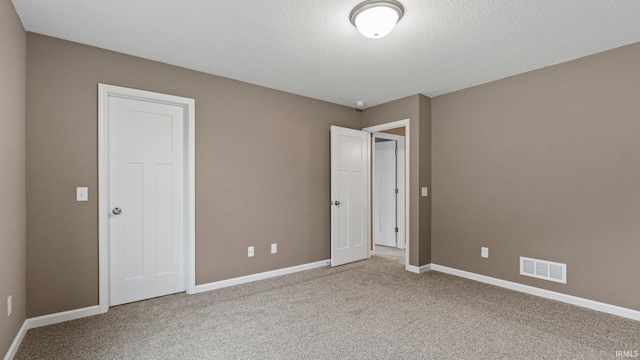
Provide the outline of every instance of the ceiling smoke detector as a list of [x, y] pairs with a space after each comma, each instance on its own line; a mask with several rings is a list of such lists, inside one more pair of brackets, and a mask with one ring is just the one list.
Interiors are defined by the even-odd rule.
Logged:
[[397, 23], [402, 17], [404, 13], [404, 8], [400, 2], [393, 0], [367, 0], [355, 7], [350, 14], [351, 23], [356, 27], [363, 36], [374, 39], [382, 38], [391, 32]]
[[358, 108], [363, 108], [366, 104], [366, 102], [364, 101], [358, 101], [355, 103]]

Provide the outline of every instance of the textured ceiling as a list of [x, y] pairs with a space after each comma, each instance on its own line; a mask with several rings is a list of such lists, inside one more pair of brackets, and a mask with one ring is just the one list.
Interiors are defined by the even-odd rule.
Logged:
[[435, 96], [640, 41], [640, 0], [400, 0], [405, 8], [405, 15], [391, 34], [382, 39], [366, 39], [349, 22], [349, 13], [360, 0], [40, 0], [12, 0], [26, 30], [268, 87], [318, 99], [354, 107], [356, 101], [363, 100], [370, 106], [418, 93]]

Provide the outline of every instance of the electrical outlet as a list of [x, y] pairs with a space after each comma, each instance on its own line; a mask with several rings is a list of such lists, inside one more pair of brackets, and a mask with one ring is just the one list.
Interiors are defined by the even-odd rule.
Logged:
[[484, 258], [488, 258], [489, 256], [489, 249], [486, 247], [481, 247], [481, 256]]
[[254, 246], [249, 246], [248, 249], [248, 257], [253, 257], [254, 255]]
[[271, 254], [273, 254], [277, 253], [277, 243], [273, 243], [275, 244], [271, 244]]
[[11, 316], [12, 312], [12, 295], [10, 295], [7, 299], [7, 317]]

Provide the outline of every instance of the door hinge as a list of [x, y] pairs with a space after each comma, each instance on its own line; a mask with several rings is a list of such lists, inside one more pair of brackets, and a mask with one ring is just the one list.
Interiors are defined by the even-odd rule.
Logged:
[[398, 233], [399, 232], [399, 228], [397, 227], [395, 227], [395, 232]]
[[398, 149], [395, 150], [395, 155], [398, 155]]
[[395, 194], [398, 194], [399, 193], [399, 189], [396, 188], [395, 190]]

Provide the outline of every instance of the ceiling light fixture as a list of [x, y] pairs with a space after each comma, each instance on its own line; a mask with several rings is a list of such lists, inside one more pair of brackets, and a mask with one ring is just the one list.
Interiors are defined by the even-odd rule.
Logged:
[[355, 7], [350, 14], [351, 23], [356, 27], [363, 36], [370, 38], [376, 39], [384, 37], [392, 31], [398, 21], [402, 18], [404, 11], [402, 4], [394, 0], [367, 0]]

